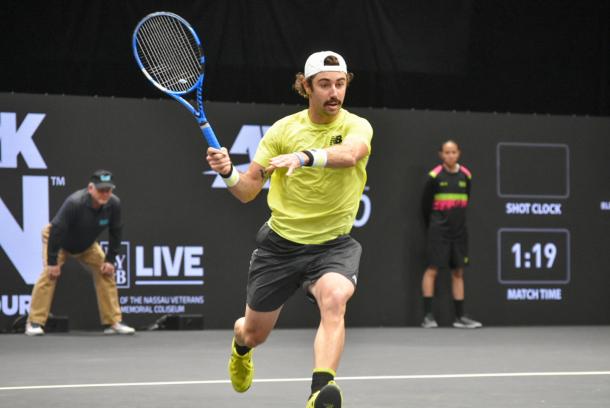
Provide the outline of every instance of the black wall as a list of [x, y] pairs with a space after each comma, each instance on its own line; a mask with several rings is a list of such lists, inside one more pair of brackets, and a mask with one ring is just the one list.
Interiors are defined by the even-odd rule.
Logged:
[[[461, 142], [464, 162], [474, 173], [472, 204], [469, 211], [472, 265], [466, 275], [467, 310], [488, 325], [571, 324], [610, 324], [608, 229], [610, 225], [610, 146], [607, 142], [610, 119], [590, 117], [468, 113], [356, 108], [351, 110], [369, 119], [375, 131], [366, 195], [370, 202], [370, 219], [352, 233], [364, 246], [358, 290], [348, 309], [349, 326], [397, 326], [418, 324], [421, 317], [420, 280], [424, 266], [424, 232], [419, 210], [420, 193], [427, 173], [437, 162], [436, 149], [444, 139], [453, 138]], [[103, 166], [116, 174], [118, 196], [123, 200], [125, 224], [124, 239], [129, 245], [130, 288], [119, 289], [125, 307], [161, 306], [150, 313], [125, 313], [125, 320], [142, 328], [175, 306], [183, 308], [181, 313], [204, 313], [207, 328], [228, 328], [243, 311], [246, 274], [257, 228], [269, 217], [264, 193], [250, 205], [241, 205], [225, 189], [212, 188], [215, 176], [203, 174], [208, 168], [204, 158], [205, 144], [190, 113], [174, 102], [136, 99], [0, 94], [0, 138], [1, 144], [0, 195], [0, 328], [9, 325], [19, 312], [16, 302], [27, 300], [32, 288], [21, 275], [38, 276], [40, 266], [39, 229], [56, 212], [68, 193], [85, 186], [92, 171]], [[300, 107], [257, 104], [208, 103], [207, 113], [222, 143], [233, 151], [233, 162], [247, 165], [263, 128]], [[63, 271], [52, 312], [70, 316], [72, 328], [91, 328], [99, 325], [91, 278], [73, 262]], [[203, 276], [186, 277], [184, 263], [178, 264], [176, 277], [169, 277], [163, 262], [160, 277], [136, 277], [138, 246], [142, 252], [142, 266], [152, 269], [154, 247], [166, 247], [170, 261], [181, 261], [178, 247], [203, 248], [192, 266], [204, 268]], [[284, 328], [316, 325], [317, 310], [300, 293], [288, 303], [278, 324]], [[33, 231], [34, 238], [10, 252], [21, 250], [21, 256], [35, 260], [29, 271], [18, 271], [6, 248], [23, 235], [6, 236], [15, 229]], [[438, 283], [437, 312], [442, 325], [452, 320], [448, 274], [442, 273]], [[24, 187], [33, 175], [45, 187], [26, 197]], [[46, 115], [32, 134], [25, 130], [34, 113]], [[45, 166], [33, 166], [32, 145], [40, 154]], [[535, 209], [560, 210], [560, 214], [535, 214]], [[535, 266], [536, 244], [540, 244], [541, 265]], [[153, 280], [172, 283], [168, 286], [142, 285]], [[515, 250], [519, 249], [521, 268], [516, 268]], [[38, 219], [40, 225], [31, 227], [26, 220]], [[189, 280], [200, 280], [204, 283], [184, 285]], [[549, 267], [550, 253], [554, 249], [553, 263]]]
[[610, 115], [610, 3], [606, 0], [455, 0], [443, 2], [426, 1], [310, 0], [208, 0], [203, 2], [156, 0], [23, 1], [5, 0], [0, 3], [3, 29], [0, 41], [0, 91], [139, 97], [159, 97], [157, 91], [137, 78], [137, 69], [131, 53], [131, 33], [137, 22], [146, 14], [160, 10], [174, 11], [190, 21], [202, 37], [208, 62], [205, 98], [214, 101], [299, 104], [303, 102], [290, 88], [295, 73], [302, 70], [305, 59], [313, 51], [331, 49], [342, 53], [357, 77], [350, 95], [350, 106], [499, 112]]

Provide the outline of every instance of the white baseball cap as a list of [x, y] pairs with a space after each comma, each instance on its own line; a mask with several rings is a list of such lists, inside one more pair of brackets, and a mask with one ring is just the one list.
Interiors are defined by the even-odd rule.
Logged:
[[[345, 61], [342, 56], [332, 51], [322, 51], [311, 54], [306, 61], [304, 69], [304, 74], [305, 78], [307, 78], [321, 72], [325, 71], [342, 72], [347, 74], [347, 67]], [[333, 56], [337, 58], [339, 65], [325, 65], [324, 60], [329, 56]]]

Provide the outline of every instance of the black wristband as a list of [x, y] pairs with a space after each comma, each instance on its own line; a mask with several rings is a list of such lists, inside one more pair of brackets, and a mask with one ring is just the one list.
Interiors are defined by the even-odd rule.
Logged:
[[219, 173], [222, 178], [226, 178], [225, 179], [230, 177], [234, 169], [232, 164], [231, 166], [231, 170], [226, 174], [227, 175]]
[[313, 165], [314, 158], [312, 153], [308, 150], [305, 150], [301, 152], [304, 153], [308, 158], [308, 162], [304, 165], [310, 167]]

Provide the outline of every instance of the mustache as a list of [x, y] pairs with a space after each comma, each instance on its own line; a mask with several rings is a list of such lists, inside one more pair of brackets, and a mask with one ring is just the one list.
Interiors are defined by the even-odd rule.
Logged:
[[342, 101], [336, 98], [332, 98], [325, 102], [325, 106], [327, 104], [333, 103], [336, 103], [340, 105], [342, 105]]

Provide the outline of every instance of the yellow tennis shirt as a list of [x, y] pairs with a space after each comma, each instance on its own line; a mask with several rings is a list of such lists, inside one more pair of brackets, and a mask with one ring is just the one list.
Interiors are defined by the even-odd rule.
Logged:
[[368, 146], [369, 154], [357, 162], [356, 166], [344, 168], [325, 168], [302, 167], [295, 170], [291, 176], [286, 176], [287, 168], [276, 169], [271, 176], [268, 203], [271, 210], [269, 225], [278, 234], [284, 238], [297, 243], [306, 244], [319, 244], [350, 232], [358, 210], [361, 196], [367, 180], [366, 167], [371, 150], [372, 128], [367, 120], [342, 109], [333, 123], [320, 125], [310, 121], [307, 109], [286, 117], [277, 122], [268, 130], [258, 146], [254, 161], [264, 167], [269, 166], [269, 160], [276, 156], [305, 150], [326, 148], [349, 139], [357, 138]]

